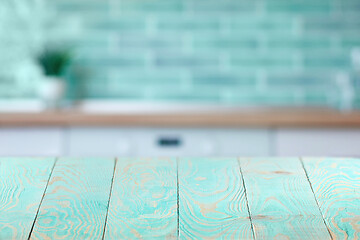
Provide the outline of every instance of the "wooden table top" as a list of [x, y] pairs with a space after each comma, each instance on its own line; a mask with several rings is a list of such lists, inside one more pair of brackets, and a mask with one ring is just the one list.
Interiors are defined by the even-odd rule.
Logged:
[[224, 158], [220, 159], [202, 158], [124, 159], [70, 159], [0, 158], [0, 239], [176, 239], [336, 239], [360, 239], [360, 159], [340, 159], [316, 158], [312, 159], [282, 158]]

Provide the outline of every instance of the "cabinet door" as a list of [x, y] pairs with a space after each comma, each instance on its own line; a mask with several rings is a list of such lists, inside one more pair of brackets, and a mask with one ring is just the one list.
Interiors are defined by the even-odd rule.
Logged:
[[63, 154], [62, 149], [63, 137], [64, 131], [60, 128], [35, 128], [16, 127], [12, 128], [0, 128], [0, 156], [6, 157], [11, 156], [18, 157], [25, 156], [59, 156]]
[[81, 157], [81, 156], [102, 157], [129, 156], [135, 156], [135, 148], [136, 144], [133, 142], [131, 131], [126, 129], [110, 127], [71, 127], [67, 136], [66, 147], [67, 151], [67, 155]]
[[360, 129], [280, 129], [275, 133], [276, 151], [277, 156], [312, 156], [323, 157], [327, 156], [360, 157]]
[[234, 156], [243, 157], [270, 156], [272, 152], [270, 148], [272, 145], [270, 142], [270, 131], [267, 129], [219, 129], [215, 131], [215, 139], [217, 139], [217, 143], [220, 150], [219, 156]]

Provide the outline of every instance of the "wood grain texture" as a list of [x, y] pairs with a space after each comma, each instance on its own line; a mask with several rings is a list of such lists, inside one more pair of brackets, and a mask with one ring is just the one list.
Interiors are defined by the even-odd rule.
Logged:
[[179, 229], [180, 239], [252, 239], [251, 225], [247, 207], [245, 193], [238, 163], [236, 159], [184, 159], [178, 160], [179, 176]]
[[329, 229], [333, 239], [360, 239], [360, 159], [323, 158], [319, 159], [306, 158], [303, 161], [307, 173], [322, 213]]
[[114, 168], [115, 159], [59, 159], [54, 169], [37, 218], [31, 237], [31, 239], [100, 239], [102, 238], [107, 210]]
[[48, 181], [55, 159], [15, 158], [1, 158], [0, 161], [0, 239], [27, 239], [29, 235]]
[[259, 159], [250, 159], [240, 158], [240, 163], [244, 179], [252, 222], [256, 239], [330, 239], [330, 236], [325, 225], [308, 181], [299, 159], [273, 159], [267, 158]]
[[118, 159], [116, 166], [114, 181], [105, 235], [105, 239], [177, 239], [177, 168], [175, 159]]

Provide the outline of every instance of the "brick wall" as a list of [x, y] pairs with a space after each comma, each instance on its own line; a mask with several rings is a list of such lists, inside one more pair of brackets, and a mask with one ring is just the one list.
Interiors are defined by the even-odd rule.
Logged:
[[[48, 35], [53, 41], [65, 43], [73, 47], [76, 54], [75, 66], [85, 72], [81, 81], [72, 75], [72, 84], [82, 88], [82, 92], [86, 98], [108, 98], [165, 101], [189, 101], [246, 104], [285, 105], [329, 105], [339, 107], [342, 99], [353, 92], [360, 93], [359, 73], [353, 65], [351, 55], [360, 44], [360, 0], [354, 0], [49, 0], [48, 2], [56, 12], [58, 22], [63, 24], [61, 29], [50, 29]], [[72, 34], [62, 34], [67, 29], [73, 29]], [[360, 108], [360, 97], [353, 101]]]

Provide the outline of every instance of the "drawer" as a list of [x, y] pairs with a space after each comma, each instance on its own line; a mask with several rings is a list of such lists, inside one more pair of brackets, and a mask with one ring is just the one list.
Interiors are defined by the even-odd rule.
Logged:
[[[228, 156], [232, 157], [239, 156], [266, 156], [270, 154], [269, 145], [269, 136], [267, 130], [262, 130], [230, 129], [187, 129], [151, 129], [138, 134], [137, 139], [139, 144], [137, 153], [141, 156], [171, 156], [182, 157], [191, 156], [195, 157], [199, 156], [214, 157], [221, 157]], [[166, 142], [175, 143], [177, 145], [168, 144]]]
[[218, 153], [218, 149], [216, 145], [216, 139], [214, 139], [211, 131], [204, 131], [196, 129], [176, 129], [143, 129], [134, 133], [137, 141], [136, 152], [139, 157], [145, 156], [158, 157], [173, 157], [196, 156], [210, 156]]
[[63, 154], [62, 149], [64, 131], [60, 128], [33, 128], [18, 127], [14, 128], [0, 128], [0, 156], [14, 156], [12, 157], [21, 156], [59, 156]]
[[360, 129], [281, 129], [276, 132], [275, 138], [276, 146], [276, 155], [281, 156], [311, 156], [322, 157], [326, 156], [353, 157], [360, 157]]
[[173, 157], [196, 156], [266, 156], [270, 154], [269, 145], [269, 135], [267, 130], [263, 129], [210, 129], [188, 128], [111, 128], [100, 127], [81, 128], [71, 128], [68, 135], [68, 155], [75, 156], [119, 156], [142, 157]]

